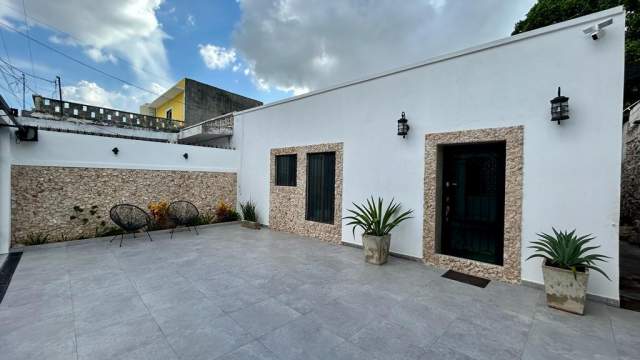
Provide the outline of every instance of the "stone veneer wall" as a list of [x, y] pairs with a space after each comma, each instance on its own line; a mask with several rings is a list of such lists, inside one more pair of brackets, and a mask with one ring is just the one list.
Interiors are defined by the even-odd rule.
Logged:
[[630, 225], [635, 227], [636, 232], [640, 232], [640, 190], [640, 151], [640, 125], [633, 122], [640, 120], [640, 105], [632, 110], [628, 121], [623, 128], [623, 138], [624, 142], [621, 183], [621, 225]]
[[[108, 212], [111, 206], [120, 203], [130, 203], [140, 207], [147, 211], [147, 206], [150, 202], [161, 201], [188, 200], [195, 204], [201, 213], [212, 211], [217, 201], [221, 200], [236, 206], [236, 173], [123, 169], [105, 168], [31, 166], [13, 165], [11, 174], [12, 202], [12, 246], [26, 237], [28, 233], [49, 232], [53, 241], [58, 241], [63, 233], [68, 240], [81, 235], [81, 224], [70, 220], [75, 205], [79, 206], [88, 211], [92, 205], [98, 205], [98, 215], [110, 225], [115, 225], [110, 221]], [[96, 218], [93, 224], [89, 223], [84, 228], [94, 228], [101, 221]]]
[[[523, 159], [523, 126], [514, 127], [485, 129], [443, 133], [426, 134], [425, 139], [424, 211], [423, 234], [423, 257], [425, 262], [436, 266], [486, 278], [514, 283], [520, 282], [521, 276], [521, 237], [522, 203]], [[489, 142], [506, 141], [505, 207], [504, 226], [504, 261], [503, 266], [495, 265], [436, 253], [437, 233], [439, 168], [438, 147], [445, 144], [456, 144]]]
[[[339, 143], [304, 146], [271, 149], [270, 158], [270, 206], [269, 225], [271, 229], [293, 233], [305, 236], [316, 237], [328, 242], [335, 243], [341, 243], [342, 211], [342, 188], [343, 144]], [[329, 224], [309, 221], [305, 220], [306, 210], [307, 153], [335, 152], [336, 167], [335, 172], [335, 191], [334, 224]], [[275, 155], [297, 154], [296, 186], [275, 186]]]

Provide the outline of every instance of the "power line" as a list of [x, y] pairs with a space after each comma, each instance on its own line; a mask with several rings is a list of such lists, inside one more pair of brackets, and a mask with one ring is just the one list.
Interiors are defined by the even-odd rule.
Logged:
[[43, 81], [50, 83], [55, 83], [55, 81], [53, 80], [47, 79], [43, 77], [29, 73], [13, 65], [9, 62], [0, 57], [0, 62], [4, 63], [7, 66], [11, 69], [15, 70], [27, 76]]
[[0, 39], [2, 43], [2, 45], [4, 49], [6, 56], [9, 62], [11, 61], [11, 58], [9, 54], [8, 47], [7, 47], [3, 32], [1, 30], [0, 32]]
[[32, 41], [68, 59], [92, 70], [100, 73], [105, 76], [121, 82], [138, 89], [154, 95], [159, 96], [160, 94], [148, 89], [144, 88], [129, 81], [123, 79], [117, 76], [111, 74], [85, 62], [63, 52], [39, 40], [34, 38], [27, 34], [5, 23], [0, 23], [0, 25], [11, 30]]
[[[27, 39], [28, 50], [31, 66], [31, 70], [34, 74], [35, 73], [35, 69], [33, 59], [31, 44], [30, 37], [28, 37]], [[22, 0], [24, 18], [26, 29], [27, 35], [30, 32], [25, 2], [25, 0]]]
[[[5, 23], [0, 23], [0, 25], [58, 54], [68, 59], [103, 75], [155, 96], [160, 96], [163, 94], [148, 89], [109, 73], [85, 62], [51, 46], [44, 42], [32, 37], [29, 33], [25, 33]], [[31, 19], [40, 24], [54, 29], [61, 33], [65, 34], [79, 42], [83, 42], [70, 34], [58, 29], [55, 27], [42, 21], [40, 21], [29, 15]], [[141, 71], [151, 75], [158, 76], [138, 67], [126, 60], [114, 55], [117, 58], [133, 69]], [[191, 104], [203, 110], [210, 110], [207, 107], [197, 104]], [[179, 101], [175, 101], [178, 103], [186, 106], [186, 103]], [[165, 78], [163, 79], [172, 81], [172, 80]]]
[[[86, 42], [65, 31], [47, 22], [32, 15], [27, 15], [31, 20], [43, 26], [54, 30], [62, 34], [67, 36], [77, 42], [82, 44], [82, 43]], [[161, 78], [166, 81], [172, 83], [175, 81], [160, 74], [153, 73], [144, 68], [139, 67], [126, 59], [116, 54], [111, 54], [117, 59], [122, 62], [126, 64], [133, 69], [137, 71], [143, 72], [147, 74]], [[20, 9], [8, 3], [3, 4], [12, 8], [17, 11]]]
[[[7, 91], [12, 94], [18, 104], [20, 101], [18, 97], [15, 92], [16, 91], [13, 87], [12, 85], [17, 85], [17, 81], [16, 77], [17, 76], [12, 73], [8, 73], [4, 68], [5, 67], [0, 66], [0, 71], [8, 89]], [[15, 83], [11, 83], [7, 77], [8, 76], [14, 79]]]

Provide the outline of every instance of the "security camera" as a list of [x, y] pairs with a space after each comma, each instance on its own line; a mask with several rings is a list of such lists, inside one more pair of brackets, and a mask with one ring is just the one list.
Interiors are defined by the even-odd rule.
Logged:
[[587, 28], [583, 29], [583, 32], [591, 37], [594, 41], [599, 39], [603, 37], [604, 35], [604, 28], [612, 24], [613, 23], [613, 19], [609, 19], [592, 26], [591, 26]]

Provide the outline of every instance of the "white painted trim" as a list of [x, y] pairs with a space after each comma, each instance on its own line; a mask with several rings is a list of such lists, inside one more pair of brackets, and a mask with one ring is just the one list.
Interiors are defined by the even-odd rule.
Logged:
[[510, 44], [524, 40], [592, 22], [605, 18], [611, 17], [625, 12], [624, 6], [618, 6], [613, 8], [556, 24], [523, 33], [482, 44], [446, 54], [430, 58], [421, 62], [401, 67], [388, 71], [372, 75], [303, 94], [245, 110], [233, 113], [234, 116], [254, 112], [286, 103], [325, 93], [366, 82], [441, 62]]

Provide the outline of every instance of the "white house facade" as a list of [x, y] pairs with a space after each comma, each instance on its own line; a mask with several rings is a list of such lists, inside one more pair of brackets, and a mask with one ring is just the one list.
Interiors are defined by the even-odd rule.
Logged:
[[[444, 56], [371, 77], [236, 113], [233, 143], [240, 151], [238, 182], [238, 201], [254, 200], [264, 223], [275, 229], [318, 237], [336, 243], [361, 244], [361, 238], [342, 222], [353, 202], [360, 203], [372, 196], [398, 200], [405, 209], [414, 209], [414, 218], [394, 230], [390, 251], [440, 266], [503, 281], [543, 283], [540, 260], [526, 260], [532, 253], [528, 246], [539, 232], [552, 232], [552, 227], [594, 234], [600, 252], [612, 258], [603, 266], [611, 281], [597, 274], [590, 278], [589, 293], [616, 302], [618, 298], [618, 229], [620, 202], [621, 143], [621, 114], [623, 106], [625, 10], [619, 7]], [[557, 96], [558, 86], [569, 99], [570, 118], [559, 123], [550, 121], [550, 100]], [[597, 41], [584, 34], [582, 29], [611, 18], [613, 22]], [[406, 137], [397, 135], [397, 121], [403, 111], [410, 127]]]
[[[193, 199], [199, 207], [211, 207], [219, 200], [232, 204], [252, 199], [256, 204], [260, 221], [272, 229], [311, 236], [336, 244], [361, 245], [361, 237], [342, 221], [352, 207], [373, 196], [400, 202], [403, 209], [413, 209], [413, 217], [392, 232], [391, 252], [433, 265], [508, 283], [543, 283], [540, 259], [526, 260], [533, 252], [528, 247], [540, 232], [551, 232], [553, 228], [594, 235], [599, 252], [611, 258], [601, 266], [611, 281], [596, 273], [590, 277], [588, 293], [612, 303], [619, 302], [619, 235], [625, 23], [624, 8], [618, 7], [432, 59], [406, 67], [213, 119], [216, 124], [198, 124], [175, 137], [181, 144], [87, 135], [40, 129], [38, 142], [17, 142], [14, 128], [0, 127], [0, 254], [6, 253], [24, 237], [36, 231], [46, 231], [64, 239], [66, 229], [74, 229], [68, 213], [75, 206], [99, 205], [104, 214], [115, 203], [134, 202], [144, 208], [150, 201]], [[215, 136], [231, 136], [229, 150], [183, 144], [188, 136], [197, 140], [211, 130]], [[569, 119], [551, 122], [551, 99], [558, 97], [558, 87], [568, 99]], [[611, 18], [612, 22], [595, 41], [582, 30]], [[409, 126], [406, 136], [398, 136], [398, 120], [404, 114]]]

